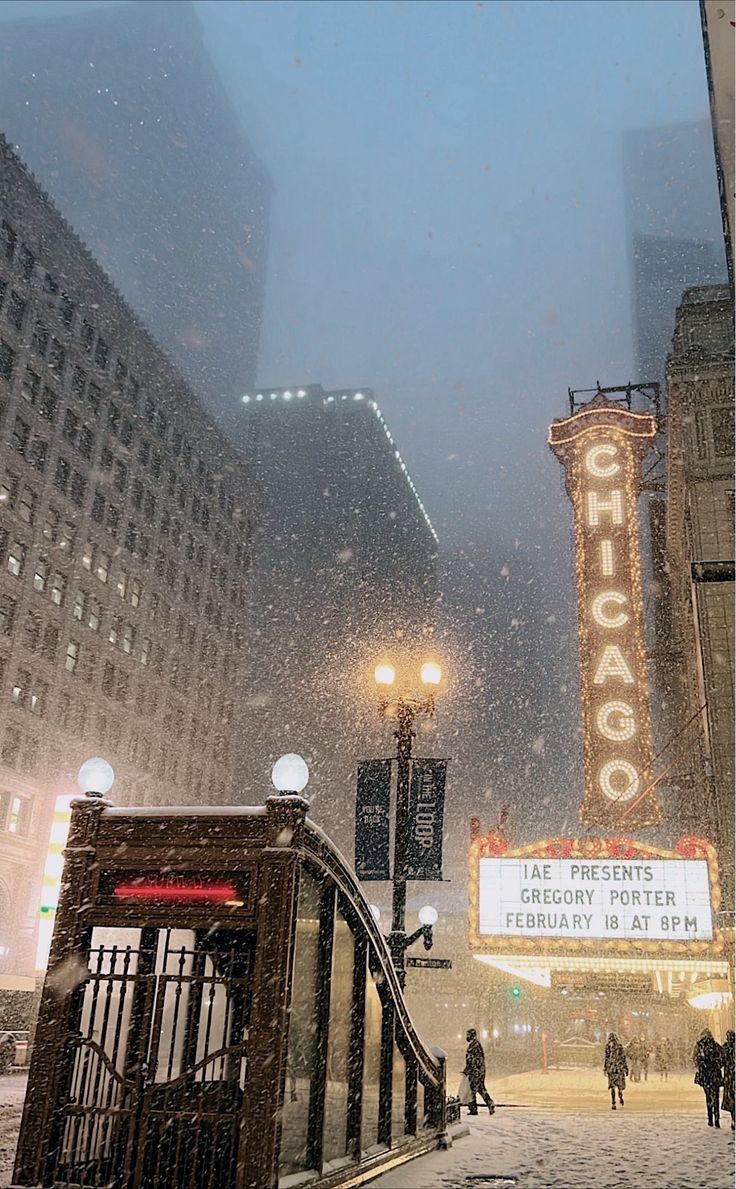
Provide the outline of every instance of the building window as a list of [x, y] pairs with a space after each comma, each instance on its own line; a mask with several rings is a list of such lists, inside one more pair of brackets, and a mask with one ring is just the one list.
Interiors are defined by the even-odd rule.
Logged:
[[75, 672], [77, 668], [80, 654], [80, 647], [77, 641], [69, 641], [66, 652], [65, 663], [65, 669], [69, 672]]
[[47, 626], [44, 633], [43, 648], [43, 654], [48, 660], [55, 661], [58, 649], [59, 633], [59, 628], [52, 624]]
[[89, 426], [82, 426], [79, 433], [79, 438], [77, 447], [80, 453], [85, 459], [90, 460], [92, 456], [94, 445], [94, 434]]
[[12, 796], [10, 803], [10, 809], [7, 821], [7, 832], [24, 837], [28, 835], [30, 827], [32, 803], [30, 797]]
[[80, 334], [80, 339], [83, 348], [87, 353], [91, 353], [95, 336], [95, 332], [93, 327], [85, 317], [81, 323]]
[[107, 446], [103, 446], [100, 457], [100, 468], [106, 472], [112, 468], [114, 459], [113, 453]]
[[87, 626], [94, 631], [98, 631], [100, 626], [101, 616], [101, 606], [97, 599], [89, 597], [87, 601]]
[[17, 675], [16, 682], [11, 688], [11, 700], [18, 706], [24, 706], [26, 702], [30, 680], [30, 675], [29, 671], [23, 669], [19, 669]]
[[132, 444], [134, 435], [133, 424], [127, 417], [123, 417], [121, 424], [120, 437], [122, 442], [126, 447], [130, 447]]
[[34, 610], [28, 610], [24, 626], [23, 641], [24, 646], [31, 652], [35, 652], [40, 641], [42, 626], [42, 622], [40, 617]]
[[11, 347], [3, 341], [0, 341], [0, 377], [9, 382], [11, 382], [15, 363], [15, 353]]
[[102, 391], [98, 385], [92, 382], [90, 382], [87, 389], [87, 399], [90, 406], [95, 414], [99, 414], [102, 397]]
[[133, 626], [127, 623], [123, 628], [121, 645], [123, 652], [129, 655], [133, 653], [135, 632]]
[[80, 506], [83, 504], [86, 490], [86, 479], [81, 473], [75, 470], [72, 476], [70, 491], [70, 496], [73, 502]]
[[148, 466], [150, 458], [150, 444], [146, 439], [142, 439], [139, 451], [139, 460], [143, 466]]
[[107, 366], [109, 353], [107, 344], [103, 338], [99, 335], [97, 342], [95, 353], [95, 363], [101, 370], [105, 370]]
[[66, 294], [62, 294], [59, 303], [59, 308], [61, 319], [65, 326], [69, 327], [72, 325], [74, 314], [74, 303]]
[[110, 661], [106, 661], [104, 667], [102, 679], [102, 690], [105, 695], [109, 697], [113, 697], [115, 693], [115, 678], [116, 674], [115, 667]]
[[17, 577], [21, 577], [25, 569], [26, 555], [26, 547], [19, 542], [15, 541], [9, 547], [7, 559], [7, 570], [13, 575]]
[[48, 363], [50, 368], [60, 373], [63, 371], [65, 360], [65, 350], [61, 343], [54, 337], [51, 337], [50, 346], [48, 357]]
[[84, 620], [86, 597], [85, 592], [80, 590], [76, 592], [74, 599], [72, 613], [74, 618], [80, 622]]
[[15, 253], [17, 242], [17, 235], [13, 229], [7, 221], [3, 219], [0, 225], [0, 253], [8, 262], [12, 262]]
[[61, 533], [59, 544], [60, 549], [69, 553], [73, 552], [76, 536], [76, 530], [75, 526], [72, 522], [66, 521], [62, 524]]
[[34, 590], [40, 593], [44, 593], [47, 588], [50, 575], [50, 565], [45, 559], [39, 558], [36, 564], [33, 581], [33, 586]]
[[26, 245], [22, 243], [19, 250], [18, 257], [16, 261], [16, 265], [21, 276], [26, 280], [30, 281], [33, 275], [35, 264], [35, 258]]
[[20, 455], [25, 457], [30, 435], [30, 426], [19, 417], [16, 416], [10, 444], [13, 449], [17, 451]]
[[133, 579], [130, 585], [130, 603], [135, 608], [139, 607], [142, 594], [142, 586], [139, 580]]
[[155, 519], [156, 507], [156, 502], [153, 494], [149, 491], [147, 491], [145, 497], [145, 515], [150, 524]]
[[40, 376], [30, 368], [26, 366], [21, 384], [21, 395], [32, 406], [36, 405], [37, 400], [40, 389]]
[[152, 646], [152, 642], [150, 638], [144, 637], [141, 644], [141, 655], [140, 659], [142, 664], [147, 666], [150, 662]]
[[140, 479], [136, 478], [133, 483], [132, 488], [132, 493], [131, 498], [133, 506], [136, 510], [140, 510], [143, 499], [143, 486]]
[[24, 486], [18, 505], [17, 513], [19, 518], [30, 526], [34, 525], [37, 502], [37, 497], [31, 488]]
[[68, 489], [71, 472], [71, 467], [68, 461], [61, 455], [57, 460], [56, 470], [54, 478], [54, 484], [59, 491], [65, 494]]
[[92, 571], [94, 562], [94, 547], [91, 542], [87, 541], [83, 549], [81, 562], [84, 569], [90, 572]]
[[106, 520], [106, 526], [109, 533], [116, 538], [119, 528], [120, 522], [120, 511], [118, 507], [111, 503], [107, 505]]
[[31, 339], [31, 345], [34, 351], [40, 356], [45, 358], [46, 353], [48, 349], [50, 335], [48, 330], [40, 321], [36, 321], [34, 327]]
[[53, 423], [56, 413], [58, 401], [57, 396], [50, 387], [44, 385], [43, 394], [39, 407], [39, 412], [42, 417], [51, 423]]
[[72, 374], [72, 382], [71, 386], [73, 395], [82, 400], [84, 396], [86, 381], [86, 373], [81, 367], [76, 366]]
[[64, 418], [62, 433], [65, 439], [72, 444], [76, 442], [79, 430], [79, 418], [71, 409], [67, 408]]
[[15, 620], [16, 610], [17, 605], [15, 600], [6, 594], [0, 593], [0, 634], [9, 635], [12, 633]]
[[99, 489], [97, 489], [93, 498], [91, 513], [92, 518], [99, 524], [103, 524], [105, 509], [105, 500], [103, 492]]
[[127, 484], [127, 479], [128, 475], [127, 466], [120, 460], [115, 460], [114, 468], [113, 483], [116, 490], [121, 493], [125, 492]]
[[55, 544], [58, 538], [60, 519], [58, 511], [51, 507], [46, 510], [43, 527], [43, 537], [52, 544]]
[[716, 457], [733, 459], [735, 449], [734, 416], [734, 407], [730, 405], [711, 408], [711, 422], [713, 438], [714, 452]]
[[6, 311], [7, 320], [19, 334], [22, 330], [27, 304], [25, 300], [17, 293], [13, 290], [10, 295]]
[[122, 621], [119, 616], [113, 616], [110, 625], [108, 635], [108, 641], [110, 644], [117, 645], [120, 635]]
[[105, 553], [99, 550], [96, 560], [96, 575], [99, 581], [103, 583], [107, 583], [109, 573], [110, 557]]
[[48, 452], [48, 443], [35, 435], [30, 446], [28, 458], [31, 466], [39, 473], [43, 473], [45, 470]]
[[0, 479], [0, 504], [13, 509], [19, 486], [19, 480], [14, 476], [7, 474]]
[[34, 680], [30, 695], [29, 704], [30, 712], [40, 717], [45, 715], [48, 686], [46, 682], [36, 678]]
[[63, 605], [65, 598], [67, 582], [66, 577], [58, 572], [55, 572], [51, 583], [50, 592], [50, 597], [53, 604], [59, 607]]
[[120, 430], [121, 416], [120, 407], [111, 402], [108, 409], [108, 426], [110, 431], [114, 436], [118, 436]]

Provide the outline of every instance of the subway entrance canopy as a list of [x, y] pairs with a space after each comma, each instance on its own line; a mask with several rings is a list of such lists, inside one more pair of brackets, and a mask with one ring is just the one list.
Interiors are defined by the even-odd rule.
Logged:
[[500, 832], [472, 839], [469, 858], [469, 943], [474, 956], [481, 962], [544, 987], [552, 987], [572, 976], [593, 978], [623, 988], [634, 980], [650, 982], [661, 993], [693, 987], [699, 982], [728, 975], [724, 935], [714, 922], [721, 898], [716, 852], [703, 838], [682, 837], [671, 851], [627, 838], [550, 838], [512, 850]]
[[368, 1177], [446, 1142], [445, 1054], [425, 1047], [411, 1023], [386, 944], [352, 872], [322, 832], [306, 819], [306, 801], [289, 795], [270, 798], [262, 809], [114, 809], [98, 799], [74, 802], [59, 907], [41, 1004], [13, 1184], [102, 1189], [271, 1189], [276, 1186], [358, 1184]]

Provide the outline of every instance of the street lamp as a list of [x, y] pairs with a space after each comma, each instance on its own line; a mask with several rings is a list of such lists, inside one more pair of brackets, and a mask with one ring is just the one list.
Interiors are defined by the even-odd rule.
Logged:
[[309, 770], [304, 758], [294, 753], [287, 753], [279, 758], [273, 766], [271, 776], [272, 782], [277, 791], [283, 795], [299, 795], [306, 788], [309, 778]]
[[436, 661], [428, 657], [420, 664], [417, 675], [419, 680], [407, 671], [398, 676], [396, 666], [385, 658], [375, 666], [374, 679], [377, 687], [379, 712], [397, 719], [395, 729], [397, 769], [396, 807], [396, 825], [394, 839], [392, 926], [388, 939], [400, 985], [405, 986], [405, 950], [418, 936], [431, 937], [432, 922], [422, 923], [422, 928], [408, 939], [406, 933], [406, 856], [409, 826], [410, 775], [415, 721], [418, 716], [430, 717], [434, 714], [436, 693], [442, 681], [442, 668]]
[[80, 790], [91, 799], [102, 799], [112, 786], [114, 781], [114, 772], [112, 766], [104, 759], [100, 757], [95, 757], [86, 761], [81, 765], [77, 777], [77, 783]]

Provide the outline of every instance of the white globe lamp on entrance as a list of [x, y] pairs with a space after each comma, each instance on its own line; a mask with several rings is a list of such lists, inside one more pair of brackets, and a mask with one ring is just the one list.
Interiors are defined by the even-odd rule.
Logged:
[[304, 758], [291, 752], [280, 757], [273, 766], [271, 777], [272, 782], [277, 791], [283, 794], [299, 794], [306, 788], [309, 778], [309, 770]]
[[104, 759], [100, 757], [94, 757], [84, 762], [80, 767], [77, 777], [77, 785], [85, 795], [91, 798], [102, 798], [111, 788], [114, 781], [114, 772], [112, 766]]

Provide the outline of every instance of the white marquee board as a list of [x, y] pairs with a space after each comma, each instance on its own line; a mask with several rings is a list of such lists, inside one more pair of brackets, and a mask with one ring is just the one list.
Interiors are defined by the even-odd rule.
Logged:
[[628, 940], [711, 941], [714, 936], [707, 860], [639, 859], [630, 860], [520, 857], [482, 857], [479, 861], [479, 934], [487, 936]]

